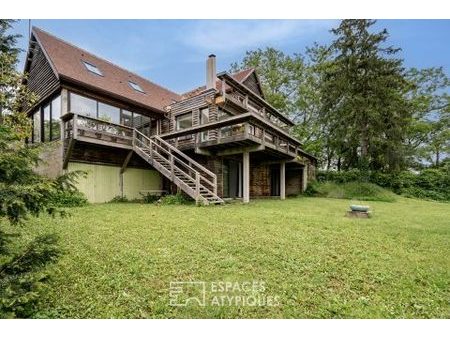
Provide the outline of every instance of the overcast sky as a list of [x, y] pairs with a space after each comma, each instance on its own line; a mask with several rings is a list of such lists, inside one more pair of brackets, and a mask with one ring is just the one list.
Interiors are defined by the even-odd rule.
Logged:
[[[287, 53], [302, 52], [314, 42], [325, 43], [329, 42], [332, 36], [329, 30], [338, 25], [339, 21], [327, 20], [32, 20], [31, 24], [49, 32], [63, 39], [180, 93], [205, 83], [205, 58], [212, 53], [217, 54], [218, 71], [228, 70], [232, 62], [241, 60], [247, 50], [271, 46], [282, 50]], [[448, 74], [450, 67], [450, 20], [379, 20], [376, 25], [376, 29], [387, 28], [391, 36], [390, 44], [402, 48], [402, 56], [407, 66], [422, 67], [443, 66]], [[15, 24], [14, 32], [24, 35], [20, 42], [20, 47], [27, 49], [28, 29], [28, 20], [23, 20]], [[22, 55], [21, 69], [25, 55]]]

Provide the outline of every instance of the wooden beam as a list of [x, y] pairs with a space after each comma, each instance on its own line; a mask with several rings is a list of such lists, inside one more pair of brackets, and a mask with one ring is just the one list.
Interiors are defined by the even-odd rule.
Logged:
[[120, 172], [122, 175], [125, 171], [131, 158], [133, 154], [133, 150], [129, 151], [125, 159], [121, 168]]
[[202, 148], [196, 146], [194, 151], [195, 153], [200, 155], [211, 156], [213, 155], [212, 152], [206, 149]]
[[92, 143], [101, 145], [106, 146], [119, 148], [128, 149], [132, 149], [132, 145], [129, 145], [123, 144], [107, 141], [96, 139], [91, 137], [87, 137], [79, 136], [76, 138], [80, 141], [82, 141], [88, 143]]
[[67, 169], [70, 158], [76, 141], [74, 138], [72, 138], [69, 140], [69, 144], [64, 158], [63, 165], [63, 169]]
[[264, 145], [256, 145], [254, 146], [243, 147], [235, 148], [225, 149], [217, 152], [217, 156], [225, 156], [239, 154], [246, 152], [253, 152], [266, 150]]

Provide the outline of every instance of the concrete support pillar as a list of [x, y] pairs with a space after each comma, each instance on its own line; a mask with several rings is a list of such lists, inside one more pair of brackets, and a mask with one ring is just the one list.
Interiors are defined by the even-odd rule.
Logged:
[[243, 201], [244, 203], [248, 203], [250, 199], [250, 154], [248, 151], [244, 151], [243, 154]]
[[286, 187], [285, 183], [286, 171], [286, 164], [283, 160], [280, 164], [280, 199], [283, 200], [286, 198]]
[[306, 163], [305, 166], [303, 168], [302, 186], [302, 192], [304, 192], [306, 190], [308, 182], [308, 166]]

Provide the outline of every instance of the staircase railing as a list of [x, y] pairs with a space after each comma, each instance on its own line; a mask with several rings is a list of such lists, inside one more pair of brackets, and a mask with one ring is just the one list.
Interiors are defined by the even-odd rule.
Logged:
[[[143, 151], [147, 150], [146, 155], [150, 157], [152, 161], [161, 162], [167, 165], [165, 167], [163, 164], [161, 170], [165, 171], [166, 176], [170, 176], [171, 180], [183, 186], [197, 201], [200, 199], [207, 200], [202, 196], [201, 192], [217, 194], [217, 179], [216, 175], [203, 166], [186, 155], [176, 148], [157, 136], [148, 137], [137, 130], [133, 130], [133, 146]], [[187, 181], [194, 185], [195, 183], [195, 189], [185, 182]]]

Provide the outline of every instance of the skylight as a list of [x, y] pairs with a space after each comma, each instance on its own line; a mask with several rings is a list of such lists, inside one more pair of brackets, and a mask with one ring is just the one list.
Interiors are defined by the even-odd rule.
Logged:
[[128, 81], [129, 85], [135, 90], [142, 93], [145, 93], [143, 89], [137, 84], [131, 81]]
[[85, 61], [83, 61], [83, 62], [85, 66], [88, 70], [89, 71], [100, 76], [104, 76], [103, 75], [99, 69], [94, 65]]

